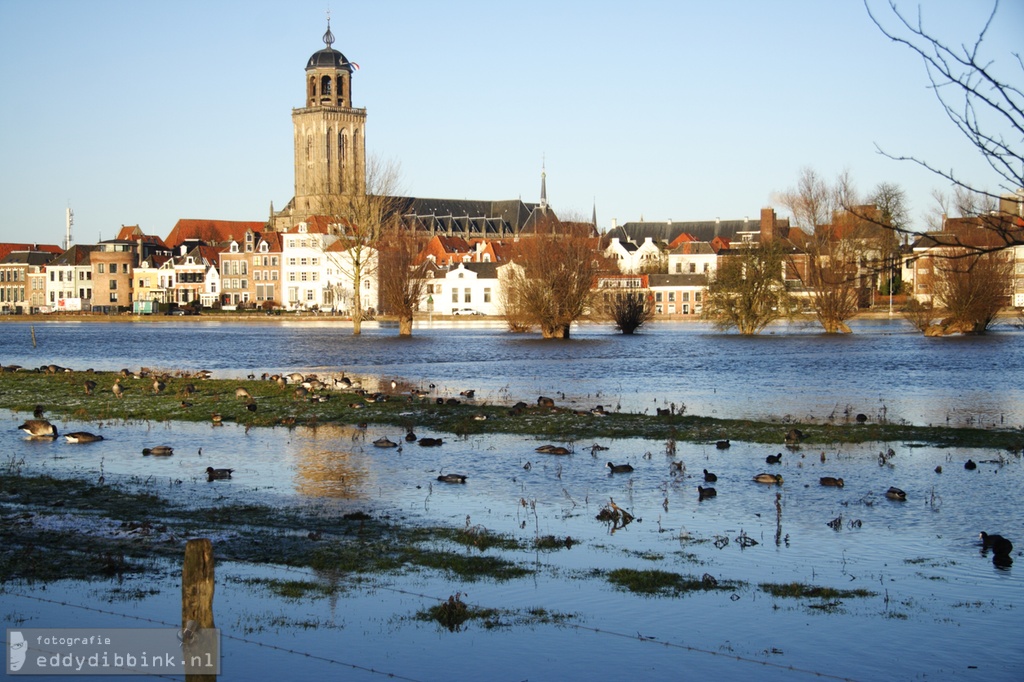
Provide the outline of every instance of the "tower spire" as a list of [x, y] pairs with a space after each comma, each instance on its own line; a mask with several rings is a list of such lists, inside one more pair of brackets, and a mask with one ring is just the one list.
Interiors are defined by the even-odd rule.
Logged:
[[335, 40], [334, 36], [330, 29], [330, 10], [328, 9], [326, 14], [327, 18], [327, 29], [323, 37], [323, 41], [329, 50]]

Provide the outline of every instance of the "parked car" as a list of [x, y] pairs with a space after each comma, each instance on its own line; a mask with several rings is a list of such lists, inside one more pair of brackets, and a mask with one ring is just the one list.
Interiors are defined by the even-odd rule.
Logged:
[[452, 315], [467, 315], [471, 316], [481, 314], [473, 309], [469, 308], [462, 308], [460, 309], [455, 309], [452, 311]]

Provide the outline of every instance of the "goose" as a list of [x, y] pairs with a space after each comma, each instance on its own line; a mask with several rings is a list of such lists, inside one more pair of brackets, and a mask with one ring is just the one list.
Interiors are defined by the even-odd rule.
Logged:
[[434, 447], [439, 446], [443, 444], [443, 439], [437, 438], [423, 437], [418, 440], [418, 445], [426, 447]]
[[568, 448], [561, 446], [556, 446], [552, 445], [542, 452], [548, 454], [561, 456], [570, 455], [572, 451]]
[[37, 404], [34, 408], [33, 412], [33, 416], [37, 419], [43, 419], [44, 417], [45, 408], [41, 404]]
[[767, 464], [781, 464], [782, 453], [778, 453], [775, 455], [768, 455], [765, 460]]
[[888, 499], [899, 501], [906, 501], [907, 497], [904, 491], [898, 488], [894, 487], [890, 487], [885, 494]]
[[777, 474], [761, 473], [752, 478], [754, 481], [760, 483], [781, 485], [783, 482], [783, 477]]
[[972, 459], [968, 459], [965, 463], [964, 466], [965, 470], [973, 470], [977, 469], [977, 465]]
[[65, 434], [66, 441], [70, 443], [84, 443], [95, 442], [104, 440], [104, 436], [87, 432], [80, 431], [78, 432], [73, 432]]
[[235, 397], [239, 399], [247, 400], [252, 398], [250, 392], [246, 388], [242, 387], [237, 387], [235, 390]]
[[120, 378], [116, 378], [111, 390], [117, 399], [123, 398], [124, 389], [120, 383]]
[[703, 469], [704, 477], [705, 482], [716, 482], [718, 479], [717, 475], [708, 471], [707, 469]]
[[166, 384], [158, 379], [154, 379], [152, 387], [155, 394], [162, 392], [166, 386]]
[[219, 468], [207, 467], [206, 471], [209, 481], [218, 480], [230, 479], [234, 469], [226, 468]]
[[87, 380], [83, 383], [83, 387], [86, 395], [92, 396], [97, 385], [95, 381], [91, 380]]
[[382, 437], [372, 442], [374, 446], [380, 448], [394, 448], [399, 445], [386, 437]]
[[21, 424], [18, 428], [28, 434], [30, 438], [37, 439], [42, 439], [47, 438], [54, 439], [59, 435], [56, 427], [46, 419], [30, 419]]
[[456, 474], [448, 474], [439, 475], [437, 478], [438, 481], [448, 483], [465, 484], [467, 477], [466, 475]]
[[697, 489], [699, 494], [699, 501], [711, 498], [717, 496], [717, 492], [715, 488], [704, 488], [698, 485]]
[[819, 480], [820, 485], [830, 487], [844, 487], [844, 481], [842, 478], [826, 477], [821, 477]]
[[1007, 539], [1000, 535], [990, 535], [983, 531], [979, 533], [983, 549], [991, 549], [996, 556], [1006, 556], [1010, 555], [1013, 549], [1012, 543]]
[[151, 448], [144, 448], [141, 453], [145, 456], [169, 456], [173, 454], [173, 449], [171, 446], [162, 445], [158, 446], [155, 446]]
[[627, 464], [622, 464], [616, 465], [609, 461], [606, 465], [612, 474], [619, 473], [629, 473], [634, 471], [634, 469], [631, 465]]
[[784, 438], [784, 443], [787, 445], [798, 445], [803, 441], [805, 437], [802, 431], [796, 428], [791, 428], [786, 434]]
[[466, 398], [470, 399], [474, 398], [475, 394], [475, 389], [469, 389], [460, 392], [460, 395]]
[[718, 440], [716, 443], [716, 449], [727, 449], [731, 447], [730, 440], [727, 439], [723, 440]]

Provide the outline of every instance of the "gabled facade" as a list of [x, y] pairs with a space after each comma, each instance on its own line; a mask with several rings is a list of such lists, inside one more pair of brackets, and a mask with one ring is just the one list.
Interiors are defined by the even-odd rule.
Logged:
[[499, 304], [500, 296], [497, 263], [458, 263], [446, 272], [444, 278], [444, 294], [434, 295], [434, 311], [443, 314], [452, 314], [458, 311], [463, 314], [491, 315], [499, 314]]
[[252, 263], [250, 283], [250, 300], [258, 306], [269, 305], [280, 306], [282, 302], [281, 264], [282, 260], [282, 234], [274, 232], [265, 232], [257, 239], [252, 257]]
[[44, 275], [45, 267], [56, 255], [50, 251], [30, 250], [21, 251], [13, 250], [0, 259], [0, 309], [13, 312], [28, 313], [38, 309], [46, 304], [45, 279]]
[[693, 274], [710, 275], [715, 272], [717, 265], [717, 253], [710, 243], [690, 240], [678, 241], [676, 247], [669, 252], [667, 258], [668, 274]]
[[62, 311], [87, 310], [91, 308], [93, 293], [93, 270], [91, 260], [91, 253], [97, 246], [77, 244], [71, 247], [51, 261], [46, 268], [45, 289], [46, 304], [51, 310]]

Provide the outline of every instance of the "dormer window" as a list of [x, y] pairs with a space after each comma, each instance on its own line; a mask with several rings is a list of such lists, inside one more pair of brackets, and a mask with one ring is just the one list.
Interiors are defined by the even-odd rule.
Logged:
[[229, 252], [232, 253], [237, 253], [239, 252], [238, 245], [235, 241], [230, 244]]
[[269, 249], [267, 242], [262, 242], [260, 245], [259, 249], [261, 253], [266, 253], [270, 250]]

